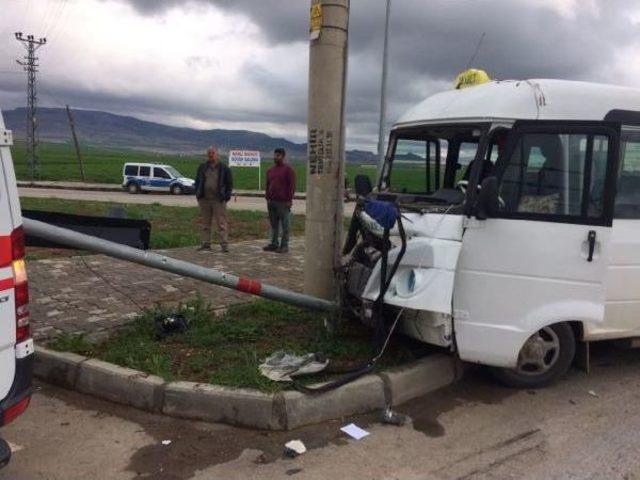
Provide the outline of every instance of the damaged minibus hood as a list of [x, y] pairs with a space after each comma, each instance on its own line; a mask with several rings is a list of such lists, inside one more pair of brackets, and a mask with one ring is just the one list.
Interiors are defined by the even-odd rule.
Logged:
[[[463, 225], [464, 215], [428, 213], [405, 213], [403, 217], [403, 224], [408, 238], [406, 251], [385, 295], [384, 300], [386, 304], [411, 309], [432, 312], [452, 316], [452, 298], [456, 266], [462, 245]], [[380, 261], [374, 268], [363, 292], [363, 299], [374, 301], [378, 297], [380, 282]], [[393, 264], [399, 253], [400, 248], [394, 248], [389, 253], [389, 264]], [[395, 228], [391, 235], [397, 235]]]

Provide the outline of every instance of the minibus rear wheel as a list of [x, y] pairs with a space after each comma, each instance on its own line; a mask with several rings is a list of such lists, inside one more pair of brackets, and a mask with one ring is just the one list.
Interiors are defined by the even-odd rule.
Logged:
[[567, 372], [575, 356], [576, 342], [574, 332], [569, 323], [564, 322], [544, 327], [528, 338], [519, 353], [517, 367], [513, 369], [493, 369], [493, 373], [500, 382], [508, 386], [520, 388], [540, 388], [552, 383]]

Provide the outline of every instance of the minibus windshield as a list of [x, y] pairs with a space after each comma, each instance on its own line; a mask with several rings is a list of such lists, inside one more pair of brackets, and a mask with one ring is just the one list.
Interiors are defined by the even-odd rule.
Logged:
[[421, 202], [460, 203], [464, 202], [464, 191], [476, 155], [483, 130], [480, 126], [428, 126], [396, 130], [392, 133], [390, 153], [387, 159], [380, 186], [380, 191], [412, 197]]

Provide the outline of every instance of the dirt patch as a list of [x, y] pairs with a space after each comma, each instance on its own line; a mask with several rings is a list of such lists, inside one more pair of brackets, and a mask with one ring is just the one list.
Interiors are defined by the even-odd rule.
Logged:
[[[301, 439], [309, 451], [329, 444], [342, 445], [346, 444], [347, 440], [339, 428], [352, 421], [357, 421], [359, 425], [369, 425], [376, 420], [377, 415], [368, 415], [331, 421], [286, 432], [258, 431], [208, 423], [177, 419], [160, 415], [152, 414], [44, 384], [39, 383], [43, 394], [57, 399], [77, 408], [88, 410], [95, 410], [98, 417], [114, 416], [140, 425], [140, 429], [154, 438], [155, 443], [144, 447], [133, 453], [127, 470], [133, 472], [141, 478], [151, 478], [155, 480], [182, 480], [189, 479], [199, 470], [236, 459], [246, 451], [255, 452], [254, 462], [259, 465], [271, 463], [283, 457], [285, 443], [293, 439]], [[162, 440], [171, 440], [170, 445], [163, 445]]]
[[484, 368], [476, 367], [466, 374], [467, 381], [459, 382], [445, 389], [439, 390], [418, 399], [410, 401], [396, 409], [412, 418], [414, 429], [429, 437], [442, 437], [445, 433], [445, 429], [438, 419], [442, 415], [462, 405], [472, 403], [499, 404], [510, 396], [517, 394], [519, 390], [502, 387], [489, 377]]

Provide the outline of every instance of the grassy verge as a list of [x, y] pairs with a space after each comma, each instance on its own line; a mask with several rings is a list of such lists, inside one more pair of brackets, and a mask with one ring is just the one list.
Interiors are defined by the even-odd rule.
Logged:
[[[147, 205], [55, 199], [21, 198], [22, 209], [42, 210], [83, 215], [108, 216], [111, 211], [118, 210], [124, 213], [125, 218], [149, 220], [151, 224], [151, 232], [150, 247], [156, 249], [172, 248], [197, 245], [199, 241], [199, 211], [197, 207], [180, 207], [166, 206], [156, 203]], [[267, 212], [229, 210], [229, 236], [231, 241], [239, 241], [266, 238], [269, 230]], [[291, 235], [301, 235], [304, 231], [304, 215], [292, 215]], [[42, 249], [34, 249], [32, 259], [41, 257], [43, 253]]]
[[[214, 317], [209, 308], [200, 298], [171, 309], [159, 306], [143, 312], [128, 326], [114, 334], [106, 341], [93, 346], [81, 335], [64, 335], [49, 344], [50, 348], [82, 354], [156, 375], [168, 380], [182, 380], [212, 383], [236, 387], [256, 388], [265, 391], [274, 391], [286, 388], [287, 384], [273, 382], [260, 375], [258, 367], [262, 360], [277, 350], [301, 354], [311, 352], [321, 353], [330, 359], [330, 368], [343, 369], [366, 360], [370, 357], [372, 332], [362, 324], [344, 323], [337, 332], [329, 333], [323, 325], [323, 315], [264, 300], [231, 307], [224, 316]], [[395, 365], [415, 359], [425, 353], [425, 346], [395, 335], [389, 345], [388, 350], [381, 363], [381, 367]], [[156, 337], [154, 318], [171, 312], [181, 313], [188, 319], [190, 328], [186, 333], [174, 335], [161, 340]], [[313, 376], [313, 382], [330, 378], [330, 373]]]
[[[110, 149], [98, 146], [82, 145], [82, 151], [84, 167], [87, 182], [120, 184], [122, 180], [122, 170], [125, 162], [157, 163], [171, 165], [187, 177], [194, 178], [198, 165], [204, 160], [204, 153], [200, 156], [190, 156], [153, 153], [122, 149]], [[80, 181], [81, 179], [74, 149], [71, 144], [57, 144], [44, 142], [39, 145], [40, 179], [54, 181]], [[249, 190], [258, 190], [258, 168], [232, 168], [235, 188]], [[12, 148], [16, 174], [19, 180], [31, 180], [31, 173], [27, 159], [25, 143], [17, 141]], [[353, 178], [358, 174], [366, 174], [375, 182], [376, 170], [375, 165], [364, 165], [348, 164], [346, 173], [350, 185], [353, 185]], [[297, 191], [302, 192], [306, 191], [306, 163], [302, 161], [292, 161], [291, 164], [296, 173], [297, 182]], [[273, 163], [271, 158], [263, 158], [262, 163], [261, 189], [264, 189], [266, 182], [266, 171]], [[225, 155], [222, 161], [226, 161]]]

